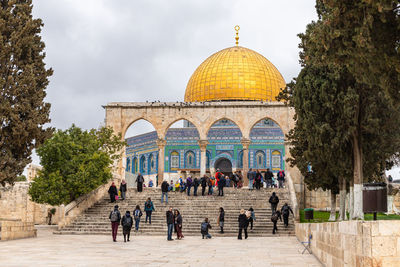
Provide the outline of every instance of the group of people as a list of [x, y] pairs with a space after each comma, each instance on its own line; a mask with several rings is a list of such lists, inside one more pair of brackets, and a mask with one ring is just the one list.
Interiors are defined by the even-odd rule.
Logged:
[[113, 203], [120, 198], [122, 200], [124, 200], [126, 196], [127, 189], [127, 185], [125, 180], [122, 180], [121, 183], [119, 190], [117, 190], [117, 188], [114, 182], [112, 182], [111, 186], [110, 186], [108, 191], [110, 198], [110, 202]]
[[286, 177], [284, 170], [279, 170], [276, 175], [276, 179], [273, 172], [268, 168], [265, 172], [261, 172], [258, 170], [254, 171], [254, 170], [250, 168], [248, 174], [247, 172], [247, 177], [249, 181], [249, 189], [251, 190], [255, 188], [255, 189], [260, 190], [261, 187], [271, 188], [278, 188], [276, 187], [282, 188], [284, 187], [285, 179], [285, 175]]
[[[115, 204], [114, 210], [110, 212], [109, 218], [111, 222], [112, 230], [112, 237], [114, 242], [116, 242], [116, 238], [119, 224], [120, 225], [121, 223], [123, 230], [124, 242], [130, 241], [130, 233], [133, 226], [133, 222], [135, 222], [135, 231], [138, 231], [141, 218], [143, 214], [139, 205], [137, 205], [133, 211], [133, 218], [131, 215], [130, 211], [126, 211], [125, 215], [121, 217], [121, 214], [119, 210], [119, 206]], [[149, 222], [151, 225], [151, 216], [153, 211], [155, 211], [154, 204], [149, 197], [144, 204], [144, 209], [146, 216], [145, 223]]]
[[283, 215], [283, 220], [285, 227], [288, 227], [289, 221], [289, 216], [291, 212], [293, 216], [293, 211], [290, 206], [286, 203], [282, 206], [280, 212], [277, 208], [279, 201], [279, 197], [275, 194], [277, 193], [273, 192], [269, 200], [270, 205], [271, 203], [271, 207], [272, 213], [271, 220], [273, 223], [273, 234], [275, 234], [278, 229], [277, 226], [278, 219], [282, 222], [282, 217]]

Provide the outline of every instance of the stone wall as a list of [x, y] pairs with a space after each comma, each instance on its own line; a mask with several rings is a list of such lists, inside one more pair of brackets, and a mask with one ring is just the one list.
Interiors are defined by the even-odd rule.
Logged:
[[[0, 187], [0, 208], [1, 212], [0, 216], [4, 219], [17, 220], [24, 222], [32, 222], [35, 224], [46, 224], [47, 217], [49, 209], [53, 208], [53, 206], [35, 203], [31, 201], [28, 192], [29, 186], [29, 182], [18, 182], [13, 186]], [[58, 210], [58, 207], [54, 207], [56, 208], [56, 214], [53, 216], [52, 221], [53, 224], [58, 224], [58, 218], [57, 214]]]
[[341, 222], [319, 223], [296, 223], [296, 235], [299, 241], [307, 241], [310, 234], [312, 235], [311, 246], [312, 253], [325, 265], [337, 267], [344, 266], [355, 266], [359, 267], [376, 266], [389, 267], [400, 266], [400, 221], [345, 221]]
[[0, 240], [3, 241], [16, 239], [25, 238], [36, 237], [37, 233], [35, 228], [33, 222], [23, 222], [19, 220], [10, 220], [0, 219]]

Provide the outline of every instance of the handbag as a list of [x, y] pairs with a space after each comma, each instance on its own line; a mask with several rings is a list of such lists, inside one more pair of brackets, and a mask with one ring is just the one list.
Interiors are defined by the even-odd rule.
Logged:
[[115, 200], [118, 200], [119, 199], [118, 195], [115, 195]]

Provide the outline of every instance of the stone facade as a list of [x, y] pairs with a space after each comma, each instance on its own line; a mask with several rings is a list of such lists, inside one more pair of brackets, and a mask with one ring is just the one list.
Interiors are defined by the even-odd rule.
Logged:
[[312, 253], [325, 265], [334, 267], [347, 266], [366, 267], [370, 266], [389, 267], [400, 266], [400, 221], [384, 221], [349, 221], [325, 223], [296, 223], [296, 235], [299, 241], [307, 241], [310, 234], [312, 235], [311, 244]]
[[[28, 222], [36, 224], [47, 224], [48, 209], [54, 208], [51, 205], [39, 204], [32, 202], [28, 194], [29, 182], [18, 182], [13, 186], [0, 187], [0, 202], [1, 218], [11, 220], [19, 220], [23, 222]], [[57, 225], [58, 221], [58, 215], [57, 217], [58, 208], [55, 206], [56, 210], [56, 214], [52, 218], [52, 223]]]
[[0, 219], [0, 240], [3, 241], [25, 238], [36, 237], [37, 233], [35, 228], [33, 222], [23, 222], [19, 220], [6, 220]]
[[42, 166], [33, 164], [29, 164], [27, 168], [27, 180], [28, 182], [33, 181], [38, 174], [38, 170], [39, 172], [42, 168]]

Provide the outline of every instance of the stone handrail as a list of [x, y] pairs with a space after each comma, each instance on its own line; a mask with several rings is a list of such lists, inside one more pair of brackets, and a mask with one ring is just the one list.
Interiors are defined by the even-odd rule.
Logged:
[[116, 175], [114, 175], [112, 180], [105, 184], [100, 186], [89, 193], [80, 197], [74, 201], [73, 201], [65, 206], [63, 205], [60, 206], [58, 228], [59, 230], [71, 223], [74, 219], [80, 215], [86, 210], [91, 207], [97, 202], [102, 199], [107, 192], [112, 182], [119, 182], [120, 178]]
[[298, 223], [300, 220], [299, 210], [298, 206], [296, 194], [294, 187], [294, 186], [290, 173], [288, 172], [286, 176], [287, 180], [288, 190], [289, 188], [290, 200], [291, 200], [294, 214], [295, 219]]

